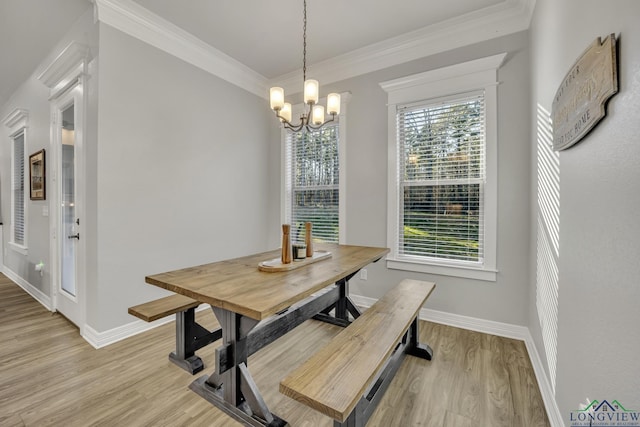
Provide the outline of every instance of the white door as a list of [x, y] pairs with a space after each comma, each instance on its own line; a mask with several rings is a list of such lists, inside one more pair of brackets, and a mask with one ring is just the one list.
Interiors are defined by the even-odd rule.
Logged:
[[51, 200], [51, 210], [53, 266], [53, 281], [55, 309], [79, 327], [81, 334], [85, 321], [84, 294], [85, 288], [83, 279], [84, 247], [82, 228], [83, 223], [82, 170], [82, 136], [83, 118], [82, 86], [80, 82], [53, 102], [53, 170], [54, 189]]

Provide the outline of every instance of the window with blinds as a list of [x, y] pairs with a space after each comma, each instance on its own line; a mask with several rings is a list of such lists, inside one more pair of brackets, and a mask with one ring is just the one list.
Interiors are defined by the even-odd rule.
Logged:
[[286, 140], [286, 167], [290, 175], [287, 181], [286, 221], [291, 224], [291, 236], [293, 242], [304, 242], [305, 222], [313, 222], [313, 235], [315, 241], [338, 243], [339, 235], [339, 126], [335, 124], [315, 131], [296, 133], [287, 133]]
[[398, 255], [424, 257], [444, 261], [481, 263], [483, 258], [483, 200], [485, 180], [485, 115], [484, 92], [477, 92], [446, 99], [398, 106], [397, 112], [399, 193]]
[[22, 133], [13, 138], [12, 181], [12, 242], [23, 247], [25, 244], [25, 178], [24, 180], [25, 172], [24, 168], [25, 162], [25, 140], [24, 133]]

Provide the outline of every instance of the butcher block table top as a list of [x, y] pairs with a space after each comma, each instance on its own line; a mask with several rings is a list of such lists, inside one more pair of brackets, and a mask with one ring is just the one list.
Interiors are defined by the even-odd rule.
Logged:
[[223, 261], [147, 276], [145, 282], [187, 296], [203, 303], [222, 308], [258, 320], [262, 320], [279, 312], [333, 283], [384, 257], [390, 250], [386, 248], [328, 244], [315, 244], [316, 249], [330, 251], [333, 256], [294, 270], [281, 272], [266, 272], [258, 270], [258, 263], [280, 256], [280, 249]]

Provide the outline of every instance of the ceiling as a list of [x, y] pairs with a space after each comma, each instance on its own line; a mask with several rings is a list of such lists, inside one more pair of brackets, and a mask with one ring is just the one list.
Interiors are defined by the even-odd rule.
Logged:
[[[180, 2], [173, 0], [134, 0], [139, 4], [192, 34], [249, 67], [269, 79], [286, 74], [302, 67], [303, 13], [303, 0], [266, 1], [262, 0], [192, 0]], [[504, 2], [504, 0], [459, 0], [453, 1], [431, 0], [307, 0], [307, 63], [316, 63], [350, 51], [493, 5]]]
[[35, 70], [39, 64], [68, 30], [71, 25], [92, 5], [86, 0], [0, 0], [0, 107], [5, 104], [9, 97]]
[[[113, 3], [139, 6], [171, 23], [238, 61], [267, 79], [272, 79], [300, 70], [302, 65], [302, 0], [190, 0], [186, 1], [164, 0], [108, 0]], [[485, 15], [504, 9], [505, 4], [518, 6], [533, 0], [396, 0], [392, 1], [370, 0], [308, 0], [307, 47], [307, 62], [311, 66], [338, 56], [344, 56], [365, 47], [427, 28], [438, 28], [466, 16]], [[92, 5], [90, 0], [0, 0], [0, 81], [0, 105], [4, 104], [17, 87], [30, 75], [68, 29]]]

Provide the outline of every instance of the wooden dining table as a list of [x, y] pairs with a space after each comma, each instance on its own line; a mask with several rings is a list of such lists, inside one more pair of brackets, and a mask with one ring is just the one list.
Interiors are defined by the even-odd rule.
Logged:
[[235, 419], [248, 426], [282, 426], [288, 424], [269, 410], [247, 366], [247, 358], [257, 351], [311, 318], [347, 327], [353, 318], [359, 317], [360, 312], [349, 296], [349, 280], [361, 269], [385, 256], [389, 252], [388, 248], [347, 245], [325, 244], [316, 246], [316, 250], [330, 252], [330, 256], [313, 263], [309, 260], [289, 266], [296, 268], [286, 271], [262, 271], [258, 267], [260, 263], [278, 258], [281, 250], [277, 250], [146, 276], [146, 282], [210, 305], [222, 329], [222, 345], [215, 351], [215, 371], [197, 379], [189, 386], [192, 390]]

